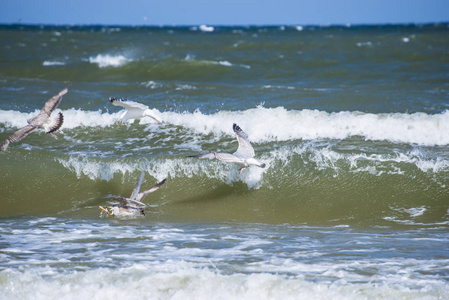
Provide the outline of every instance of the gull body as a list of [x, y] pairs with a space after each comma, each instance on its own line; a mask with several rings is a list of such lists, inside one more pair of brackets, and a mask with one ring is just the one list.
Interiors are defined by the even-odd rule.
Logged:
[[116, 197], [111, 200], [119, 204], [105, 207], [100, 206], [100, 209], [105, 213], [110, 216], [126, 217], [129, 216], [145, 216], [145, 211], [146, 205], [142, 201], [144, 197], [148, 194], [157, 190], [164, 184], [166, 179], [163, 180], [149, 189], [139, 193], [141, 187], [144, 176], [144, 171], [142, 171], [139, 180], [136, 185], [130, 197], [129, 198], [121, 197]]
[[118, 99], [111, 97], [109, 100], [111, 104], [115, 106], [119, 106], [125, 108], [126, 110], [120, 117], [120, 124], [123, 125], [127, 121], [133, 119], [140, 119], [144, 117], [149, 117], [153, 119], [158, 123], [162, 123], [154, 114], [152, 110], [150, 110], [148, 106], [140, 103], [123, 99]]
[[214, 152], [192, 156], [189, 157], [203, 158], [207, 158], [211, 159], [215, 158], [221, 161], [242, 165], [244, 165], [239, 169], [239, 173], [240, 173], [247, 168], [252, 165], [257, 166], [261, 168], [265, 168], [266, 164], [259, 161], [254, 158], [255, 154], [254, 150], [248, 139], [248, 135], [235, 123], [233, 125], [233, 129], [237, 137], [238, 143], [239, 143], [237, 151], [232, 154], [228, 153], [224, 153]]
[[60, 111], [56, 118], [50, 118], [51, 113], [54, 111], [61, 101], [63, 96], [68, 92], [67, 88], [66, 88], [48, 100], [37, 116], [27, 120], [28, 124], [17, 131], [12, 135], [6, 139], [0, 147], [0, 151], [6, 150], [8, 146], [11, 142], [17, 142], [26, 137], [30, 133], [37, 129], [42, 129], [56, 139], [58, 137], [52, 133], [58, 130], [61, 134], [63, 132], [58, 129], [62, 126], [64, 118], [62, 113]]

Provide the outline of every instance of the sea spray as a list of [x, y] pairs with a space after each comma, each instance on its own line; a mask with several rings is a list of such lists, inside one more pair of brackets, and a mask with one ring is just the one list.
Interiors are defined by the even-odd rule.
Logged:
[[[411, 114], [396, 113], [392, 114], [369, 114], [358, 112], [346, 112], [331, 113], [314, 110], [287, 110], [283, 107], [269, 108], [259, 107], [241, 111], [222, 111], [212, 114], [204, 114], [198, 110], [194, 112], [162, 112], [155, 110], [167, 124], [185, 127], [198, 133], [204, 135], [212, 134], [218, 136], [225, 134], [232, 136], [232, 124], [236, 123], [247, 132], [251, 141], [257, 143], [279, 142], [292, 140], [335, 139], [341, 140], [353, 137], [360, 136], [367, 140], [380, 141], [386, 141], [397, 143], [415, 144], [425, 146], [441, 146], [449, 144], [449, 135], [446, 134], [449, 129], [449, 111], [438, 114], [415, 113]], [[60, 110], [65, 116], [64, 128], [70, 129], [81, 127], [102, 127], [114, 125], [122, 112], [110, 113], [100, 111], [84, 111], [80, 109]], [[0, 110], [1, 123], [11, 127], [18, 127], [25, 126], [28, 118], [37, 114], [38, 110], [33, 113], [26, 113]], [[153, 124], [150, 120], [142, 119], [139, 124]]]

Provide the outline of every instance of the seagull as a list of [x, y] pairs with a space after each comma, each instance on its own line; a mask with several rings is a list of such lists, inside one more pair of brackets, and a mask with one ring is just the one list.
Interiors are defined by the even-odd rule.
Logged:
[[112, 105], [117, 106], [121, 106], [127, 110], [121, 115], [120, 119], [120, 126], [122, 126], [127, 120], [132, 119], [139, 119], [147, 116], [150, 117], [159, 123], [162, 123], [153, 113], [148, 106], [137, 102], [131, 101], [124, 99], [117, 99], [111, 96], [109, 100]]
[[233, 125], [233, 129], [236, 134], [239, 145], [237, 151], [232, 154], [228, 153], [221, 153], [215, 152], [204, 154], [197, 155], [188, 157], [205, 158], [211, 159], [216, 158], [220, 161], [242, 165], [244, 166], [239, 169], [239, 173], [240, 173], [251, 165], [255, 165], [261, 168], [265, 168], [266, 164], [258, 161], [254, 159], [255, 153], [253, 148], [248, 139], [248, 135], [235, 123]]
[[59, 128], [63, 125], [63, 115], [60, 111], [56, 118], [50, 118], [51, 113], [53, 112], [62, 100], [62, 96], [68, 92], [68, 89], [66, 88], [48, 100], [38, 115], [28, 120], [27, 119], [28, 124], [22, 128], [17, 131], [12, 135], [4, 141], [4, 142], [0, 147], [0, 151], [6, 150], [8, 146], [11, 142], [17, 142], [26, 137], [28, 134], [37, 129], [40, 128], [44, 129], [46, 133], [50, 134], [53, 138], [57, 139], [57, 136], [52, 133], [56, 131], [63, 133]]
[[105, 208], [101, 206], [98, 207], [105, 213], [110, 216], [117, 216], [121, 217], [126, 216], [145, 216], [144, 210], [146, 206], [142, 201], [144, 197], [148, 194], [157, 190], [165, 183], [166, 179], [163, 180], [149, 189], [142, 192], [139, 192], [144, 176], [144, 171], [142, 171], [140, 178], [135, 187], [130, 197], [129, 198], [121, 197], [116, 197], [111, 200], [118, 203], [118, 205], [110, 206]]

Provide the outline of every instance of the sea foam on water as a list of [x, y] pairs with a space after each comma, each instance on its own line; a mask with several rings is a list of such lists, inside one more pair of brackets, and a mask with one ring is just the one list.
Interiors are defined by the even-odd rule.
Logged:
[[94, 57], [94, 56], [89, 57], [89, 62], [95, 64], [99, 64], [97, 65], [101, 68], [110, 67], [119, 67], [133, 60], [127, 58], [123, 55], [98, 54], [98, 55]]

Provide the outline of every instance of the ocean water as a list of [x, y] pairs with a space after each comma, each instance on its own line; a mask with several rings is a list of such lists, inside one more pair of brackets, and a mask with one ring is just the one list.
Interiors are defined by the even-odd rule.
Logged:
[[[46, 100], [67, 86], [68, 90], [56, 112], [64, 113], [63, 133], [55, 139], [38, 130], [0, 154], [0, 299], [8, 299], [182, 299], [449, 299], [449, 53], [448, 24], [425, 25], [224, 27], [0, 26], [0, 139], [1, 143], [39, 112]], [[143, 200], [148, 205], [145, 217], [120, 219], [100, 216], [99, 205], [106, 206], [114, 196], [129, 196], [143, 169], [145, 173], [143, 189], [167, 177], [166, 184]], [[232, 153], [238, 148], [231, 124], [237, 123], [249, 136], [258, 160], [267, 164], [266, 168], [251, 167], [239, 174], [238, 167], [214, 160], [199, 160], [187, 156], [216, 151]], [[130, 122], [121, 127], [118, 123], [122, 110], [108, 103], [109, 97], [125, 98], [148, 105], [164, 123], [158, 124], [149, 118]]]

